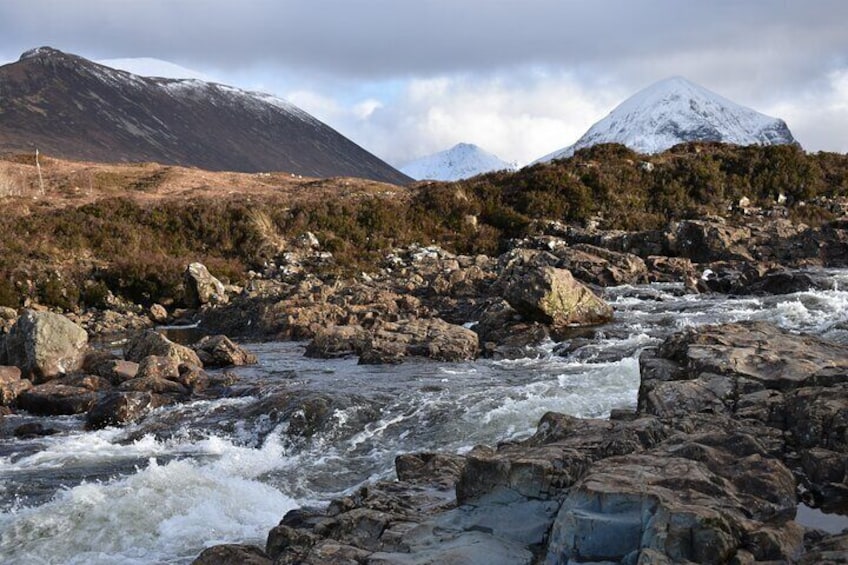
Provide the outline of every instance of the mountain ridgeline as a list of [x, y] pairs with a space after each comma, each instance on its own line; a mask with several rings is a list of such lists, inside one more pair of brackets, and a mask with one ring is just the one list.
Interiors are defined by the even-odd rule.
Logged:
[[111, 68], [45, 46], [25, 53], [17, 62], [0, 67], [0, 153], [40, 150], [55, 157], [102, 162], [154, 162], [198, 167], [206, 170], [250, 172], [283, 171], [313, 177], [347, 176], [403, 184], [411, 179], [305, 112], [283, 100], [267, 95], [209, 82], [143, 77]]

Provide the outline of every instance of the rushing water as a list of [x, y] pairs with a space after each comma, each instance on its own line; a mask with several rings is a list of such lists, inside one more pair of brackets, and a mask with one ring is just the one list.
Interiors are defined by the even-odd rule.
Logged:
[[[112, 564], [188, 563], [207, 545], [233, 541], [263, 544], [267, 533], [290, 508], [323, 502], [369, 481], [391, 477], [394, 458], [398, 453], [431, 450], [463, 452], [478, 444], [529, 436], [545, 411], [557, 411], [584, 417], [605, 417], [613, 408], [634, 406], [639, 382], [638, 355], [644, 347], [657, 344], [667, 335], [686, 326], [751, 319], [770, 321], [788, 329], [818, 334], [848, 344], [848, 291], [848, 272], [831, 271], [836, 289], [765, 298], [683, 295], [679, 285], [626, 286], [608, 289], [607, 298], [616, 308], [616, 320], [588, 340], [577, 338], [563, 354], [553, 343], [541, 347], [533, 358], [456, 364], [409, 362], [399, 366], [359, 366], [355, 359], [315, 360], [303, 357], [303, 343], [247, 344], [260, 358], [260, 366], [237, 370], [247, 388], [243, 397], [161, 408], [141, 422], [126, 428], [84, 432], [80, 417], [40, 419], [24, 416], [8, 417], [3, 425], [10, 427], [37, 420], [59, 431], [54, 435], [32, 439], [0, 439], [0, 563]], [[253, 410], [271, 393], [290, 391], [308, 398], [332, 398], [330, 423], [310, 435], [288, 433], [291, 421]]]

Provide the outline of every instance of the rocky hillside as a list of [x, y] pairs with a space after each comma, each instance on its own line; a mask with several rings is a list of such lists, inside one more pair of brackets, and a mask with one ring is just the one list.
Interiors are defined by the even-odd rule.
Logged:
[[26, 52], [17, 62], [0, 67], [0, 152], [39, 150], [52, 156], [106, 162], [156, 162], [198, 167], [206, 170], [251, 172], [280, 171], [316, 177], [349, 176], [403, 184], [411, 179], [300, 109], [271, 95], [248, 92], [224, 85], [200, 81], [142, 77], [100, 65], [81, 57], [44, 47]]

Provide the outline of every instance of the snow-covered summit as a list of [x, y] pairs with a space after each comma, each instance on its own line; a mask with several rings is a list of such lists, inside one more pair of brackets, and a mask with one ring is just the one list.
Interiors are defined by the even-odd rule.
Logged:
[[620, 104], [607, 116], [595, 124], [573, 145], [541, 158], [538, 163], [571, 156], [576, 150], [602, 143], [620, 143], [640, 153], [657, 153], [683, 142], [696, 141], [715, 141], [743, 145], [767, 145], [796, 143], [784, 120], [765, 115], [731, 101], [682, 77], [676, 76], [658, 82], [638, 92]]
[[459, 143], [450, 149], [420, 158], [410, 162], [400, 168], [403, 173], [417, 180], [429, 180], [452, 181], [458, 180], [497, 170], [514, 170], [518, 168], [516, 163], [509, 163], [473, 144]]

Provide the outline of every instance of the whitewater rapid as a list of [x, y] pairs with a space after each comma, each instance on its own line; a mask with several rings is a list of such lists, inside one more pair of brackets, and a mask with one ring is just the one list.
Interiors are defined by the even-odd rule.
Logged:
[[[829, 271], [835, 289], [768, 297], [732, 297], [713, 295], [684, 295], [679, 284], [625, 286], [607, 289], [607, 298], [616, 309], [616, 322], [600, 329], [592, 339], [576, 338], [569, 344], [544, 344], [524, 359], [447, 364], [413, 361], [397, 366], [359, 366], [354, 359], [318, 360], [303, 357], [304, 343], [246, 344], [260, 358], [260, 366], [236, 370], [247, 387], [241, 397], [161, 408], [143, 421], [125, 428], [85, 432], [80, 417], [36, 418], [23, 415], [7, 417], [2, 425], [12, 427], [35, 420], [58, 430], [55, 435], [30, 439], [0, 438], [0, 562], [7, 564], [111, 564], [188, 563], [206, 546], [228, 542], [264, 543], [268, 531], [292, 508], [323, 503], [368, 482], [393, 477], [393, 460], [398, 453], [437, 450], [462, 454], [474, 446], [530, 436], [543, 413], [555, 411], [582, 417], [605, 417], [615, 408], [634, 408], [639, 384], [638, 353], [686, 326], [745, 320], [767, 320], [791, 331], [812, 333], [848, 344], [848, 291], [848, 271]], [[288, 433], [291, 421], [252, 411], [270, 392], [281, 392], [341, 400], [331, 407], [330, 425], [306, 435]]]

